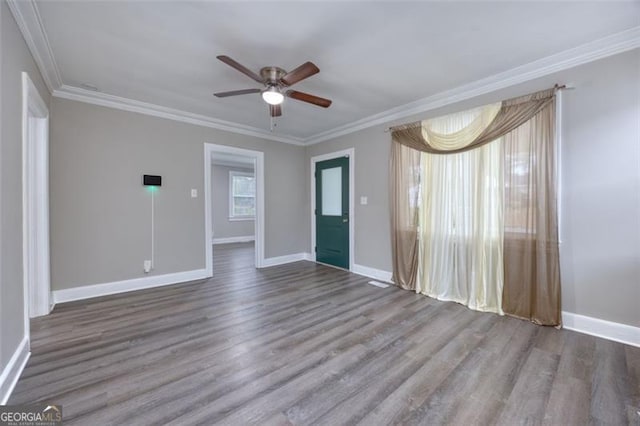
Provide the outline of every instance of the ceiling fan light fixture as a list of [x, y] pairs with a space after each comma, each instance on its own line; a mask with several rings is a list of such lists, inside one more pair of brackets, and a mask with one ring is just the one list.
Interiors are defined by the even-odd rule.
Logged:
[[274, 86], [271, 86], [266, 89], [262, 91], [261, 96], [265, 102], [271, 105], [278, 105], [282, 103], [284, 99], [284, 95], [280, 92], [278, 88]]
[[316, 74], [320, 71], [316, 65], [308, 61], [289, 72], [277, 66], [268, 66], [260, 68], [259, 75], [239, 63], [226, 55], [218, 55], [217, 59], [259, 83], [264, 87], [257, 88], [237, 90], [213, 93], [215, 97], [222, 98], [250, 94], [261, 93], [261, 97], [269, 106], [268, 110], [272, 119], [282, 115], [282, 109], [280, 105], [283, 103], [285, 97], [324, 108], [328, 108], [332, 102], [331, 100], [319, 97], [311, 94], [287, 89], [291, 86], [299, 82]]

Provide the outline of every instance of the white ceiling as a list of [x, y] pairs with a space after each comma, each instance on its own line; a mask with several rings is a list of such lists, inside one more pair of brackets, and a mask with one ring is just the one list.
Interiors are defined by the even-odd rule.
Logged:
[[37, 1], [37, 8], [62, 84], [79, 87], [84, 83], [95, 85], [105, 94], [136, 100], [268, 131], [270, 123], [266, 105], [257, 94], [221, 99], [212, 96], [212, 92], [258, 87], [255, 82], [216, 59], [216, 55], [228, 55], [256, 72], [263, 66], [274, 65], [290, 70], [309, 59], [321, 69], [320, 73], [295, 85], [295, 89], [332, 99], [333, 105], [326, 110], [287, 98], [283, 107], [284, 115], [277, 120], [277, 133], [303, 140], [376, 114], [467, 84], [640, 25], [640, 1], [566, 2], [381, 2], [311, 2], [307, 1], [285, 2], [263, 1], [256, 2], [114, 1], [71, 2], [55, 1]]

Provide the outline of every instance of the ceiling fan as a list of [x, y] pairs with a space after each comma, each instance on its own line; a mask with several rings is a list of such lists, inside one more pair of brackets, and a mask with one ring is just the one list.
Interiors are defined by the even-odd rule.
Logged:
[[282, 116], [282, 110], [281, 105], [285, 96], [296, 100], [305, 102], [325, 108], [329, 107], [333, 101], [310, 94], [294, 90], [286, 90], [286, 88], [319, 72], [319, 68], [311, 62], [306, 62], [288, 73], [282, 68], [271, 66], [263, 67], [260, 71], [260, 76], [229, 57], [222, 54], [216, 58], [265, 86], [263, 88], [246, 89], [214, 93], [215, 96], [220, 98], [247, 94], [260, 93], [263, 99], [269, 106], [271, 117]]

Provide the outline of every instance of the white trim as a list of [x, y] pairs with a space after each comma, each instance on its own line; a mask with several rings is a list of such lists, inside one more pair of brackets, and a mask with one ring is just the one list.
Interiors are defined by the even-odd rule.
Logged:
[[[246, 177], [251, 177], [255, 179], [255, 176], [253, 172], [247, 172], [235, 170], [229, 170], [228, 185], [228, 200], [229, 214], [228, 219], [229, 221], [248, 220], [255, 220], [255, 215], [234, 215], [234, 200], [236, 196], [233, 192], [234, 187], [233, 184], [233, 178], [237, 176]], [[254, 208], [255, 206], [255, 193], [253, 194], [254, 202]], [[246, 196], [246, 198], [250, 198], [252, 196]], [[236, 197], [242, 197], [240, 194]]]
[[316, 231], [316, 224], [315, 205], [316, 201], [315, 168], [317, 162], [343, 157], [349, 157], [349, 270], [353, 269], [355, 256], [355, 148], [349, 148], [344, 150], [333, 152], [311, 157], [310, 161], [311, 203], [311, 243], [310, 252], [312, 257], [311, 260], [315, 261]]
[[208, 143], [204, 143], [204, 178], [205, 214], [205, 246], [206, 266], [209, 276], [213, 276], [213, 250], [211, 242], [213, 241], [212, 216], [211, 182], [212, 166], [212, 153], [217, 152], [234, 154], [253, 158], [255, 162], [254, 169], [254, 173], [256, 180], [256, 213], [254, 229], [255, 229], [255, 264], [256, 268], [262, 267], [264, 260], [265, 234], [264, 227], [265, 209], [264, 156], [264, 152]]
[[62, 81], [59, 70], [57, 65], [37, 7], [36, 3], [31, 0], [27, 1], [21, 0], [7, 0], [7, 4], [12, 13], [38, 68], [49, 91], [52, 92], [62, 85]]
[[296, 145], [303, 145], [303, 140], [292, 136], [277, 134], [258, 128], [176, 109], [122, 97], [66, 85], [62, 85], [59, 89], [53, 90], [53, 96], [60, 98], [82, 102], [162, 118], [215, 129]]
[[262, 267], [268, 267], [285, 264], [306, 260], [310, 260], [310, 253], [296, 253], [294, 254], [286, 255], [268, 258], [264, 259]]
[[[3, 27], [3, 10], [0, 4], [0, 50], [2, 49]], [[2, 210], [4, 190], [2, 192], [2, 166], [0, 163], [0, 213]], [[1, 82], [3, 81], [2, 77], [4, 70], [2, 64], [2, 57], [0, 57], [0, 99], [3, 99], [2, 95], [3, 91]], [[5, 327], [0, 326], [0, 354], [4, 353], [3, 350], [3, 342], [7, 339], [3, 335], [2, 329]], [[2, 244], [0, 244], [0, 278], [2, 275], [2, 259], [4, 259], [2, 252]], [[0, 129], [2, 129], [2, 123], [4, 115], [2, 113], [2, 103], [0, 100]], [[0, 221], [0, 241], [4, 241], [3, 236], [1, 220]], [[4, 397], [3, 396], [2, 387], [2, 381], [0, 381], [0, 398]], [[3, 306], [2, 301], [2, 292], [0, 289], [0, 306]], [[0, 321], [6, 321], [2, 318], [4, 317], [3, 312], [0, 312]], [[2, 368], [4, 361], [0, 359], [0, 368]], [[0, 146], [3, 139], [0, 130]], [[0, 377], [4, 376], [0, 371]], [[10, 315], [6, 315], [8, 320]], [[3, 401], [0, 399], [0, 404]]]
[[392, 274], [391, 272], [373, 268], [361, 265], [355, 264], [352, 270], [353, 273], [388, 283], [393, 283], [392, 278]]
[[92, 298], [144, 289], [164, 286], [209, 278], [206, 269], [194, 270], [161, 275], [151, 276], [100, 284], [89, 285], [54, 291], [53, 296], [55, 303], [61, 303]]
[[305, 146], [329, 140], [367, 128], [400, 119], [486, 94], [581, 65], [640, 47], [640, 25], [633, 28], [575, 47], [479, 80], [414, 101], [364, 118], [312, 136], [304, 139]]
[[568, 312], [562, 311], [562, 318], [563, 328], [574, 331], [606, 339], [633, 346], [640, 347], [640, 327], [636, 327], [629, 325], [609, 321]]
[[251, 169], [251, 172], [253, 172], [252, 167], [254, 166], [247, 164], [229, 160], [229, 161], [225, 160], [221, 160], [216, 158], [212, 160], [212, 165], [215, 166], [219, 166], [245, 170]]
[[24, 369], [31, 354], [29, 350], [29, 339], [26, 335], [17, 347], [12, 356], [0, 375], [0, 405], [6, 405]]
[[50, 295], [49, 230], [49, 195], [48, 144], [49, 112], [37, 89], [27, 73], [22, 71], [22, 229], [23, 239], [22, 250], [24, 314], [24, 324], [25, 336], [29, 337], [29, 318], [48, 314], [52, 306]]
[[215, 245], [234, 243], [238, 243], [255, 241], [255, 236], [237, 236], [237, 237], [215, 238], [212, 239], [212, 244]]

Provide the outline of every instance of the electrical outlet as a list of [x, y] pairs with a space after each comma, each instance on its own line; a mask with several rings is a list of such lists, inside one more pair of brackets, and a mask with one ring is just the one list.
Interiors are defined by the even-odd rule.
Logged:
[[145, 273], [149, 273], [151, 269], [151, 261], [149, 260], [145, 260], [143, 265], [144, 271]]

